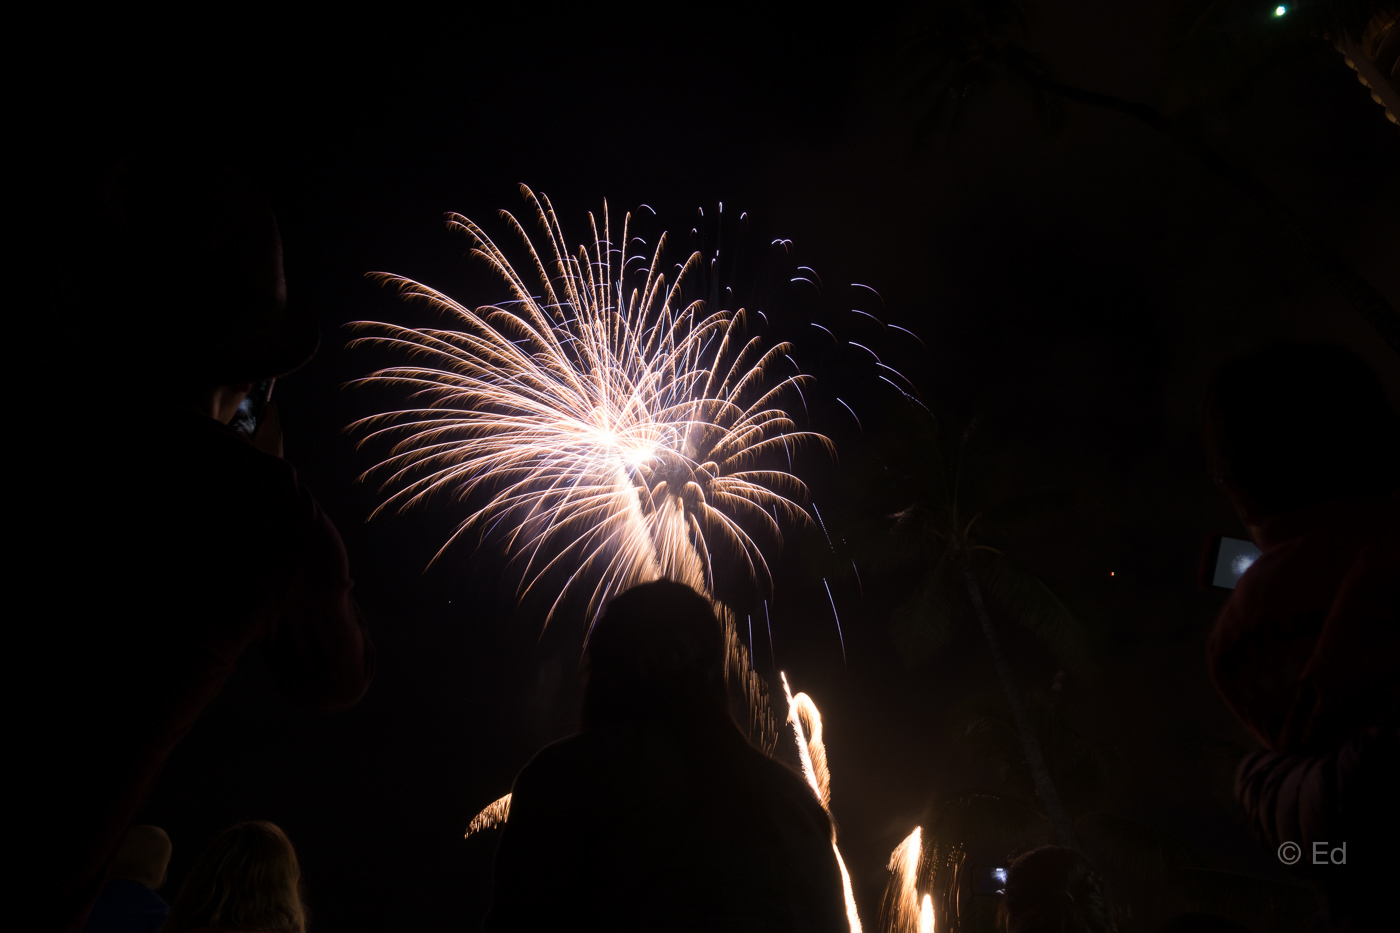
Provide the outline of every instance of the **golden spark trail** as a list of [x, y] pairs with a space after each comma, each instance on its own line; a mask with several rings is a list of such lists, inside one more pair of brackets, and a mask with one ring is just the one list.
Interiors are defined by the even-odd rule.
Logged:
[[512, 794], [508, 793], [486, 807], [471, 820], [466, 830], [464, 838], [469, 837], [475, 833], [492, 828], [507, 821], [509, 813]]
[[[916, 828], [893, 850], [887, 867], [894, 875], [892, 882], [895, 886], [893, 907], [894, 920], [892, 929], [898, 933], [913, 933], [920, 922], [920, 907], [917, 890], [918, 871], [922, 852], [921, 826]], [[929, 912], [933, 909], [926, 896]]]
[[[883, 910], [888, 911], [889, 933], [935, 933], [935, 910], [931, 889], [936, 885], [938, 868], [941, 863], [938, 848], [925, 846], [921, 827], [917, 827], [892, 851], [887, 867], [892, 874], [886, 888]], [[921, 896], [919, 890], [921, 878], [926, 890]], [[956, 874], [956, 865], [950, 867]]]
[[[784, 673], [780, 672], [780, 677], [789, 708], [788, 721], [792, 724], [804, 775], [821, 805], [829, 814], [830, 778], [823, 741], [820, 714], [814, 702], [804, 693], [792, 694]], [[832, 847], [841, 873], [848, 921], [852, 933], [861, 933], [862, 927], [854, 897], [850, 876], [842, 857], [833, 831]]]

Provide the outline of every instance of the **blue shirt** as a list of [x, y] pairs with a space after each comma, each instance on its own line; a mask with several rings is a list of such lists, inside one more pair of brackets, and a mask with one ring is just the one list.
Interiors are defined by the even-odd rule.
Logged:
[[139, 882], [115, 878], [107, 882], [100, 894], [83, 929], [83, 933], [156, 933], [170, 912], [170, 907], [159, 895]]

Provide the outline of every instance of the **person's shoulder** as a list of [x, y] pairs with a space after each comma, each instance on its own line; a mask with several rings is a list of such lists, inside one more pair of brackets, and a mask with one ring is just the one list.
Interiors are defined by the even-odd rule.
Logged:
[[218, 421], [195, 412], [169, 411], [164, 422], [165, 434], [144, 480], [153, 498], [197, 514], [224, 516], [218, 521], [250, 526], [284, 526], [289, 522], [300, 524], [308, 521], [315, 511], [308, 507], [309, 492], [302, 486], [293, 467], [281, 458], [257, 449], [241, 434]]
[[597, 743], [592, 736], [586, 733], [577, 733], [548, 744], [535, 753], [519, 772], [515, 784], [515, 793], [541, 779], [550, 777], [559, 772], [586, 769], [589, 762], [597, 758]]
[[609, 809], [609, 803], [627, 795], [627, 787], [636, 787], [631, 770], [598, 747], [597, 737], [581, 732], [552, 743], [539, 750], [520, 770], [512, 783], [507, 835], [518, 836], [521, 832], [536, 833], [543, 826], [586, 823], [600, 811]]
[[1400, 502], [1382, 500], [1375, 508], [1376, 521], [1351, 563], [1341, 587], [1338, 599], [1352, 610], [1361, 609], [1363, 616], [1396, 618], [1400, 618]]
[[776, 785], [790, 790], [801, 789], [809, 796], [813, 793], [805, 780], [798, 772], [783, 762], [771, 757], [749, 743], [744, 742], [744, 755], [752, 767], [757, 769]]
[[100, 896], [101, 900], [119, 900], [125, 904], [137, 903], [162, 908], [169, 908], [163, 898], [155, 891], [141, 882], [124, 878], [112, 878], [107, 881]]
[[1319, 626], [1343, 581], [1357, 564], [1377, 563], [1378, 555], [1394, 552], [1400, 539], [1400, 502], [1389, 498], [1357, 498], [1328, 500], [1269, 520], [1256, 528], [1256, 538], [1264, 548], [1260, 557], [1244, 572], [1219, 615], [1209, 641], [1211, 654], [1250, 635], [1261, 625], [1284, 619], [1307, 619]]
[[159, 894], [140, 882], [128, 879], [110, 879], [104, 886], [92, 910], [86, 930], [93, 931], [103, 931], [129, 928], [134, 917], [157, 925], [169, 913], [170, 907]]
[[168, 413], [165, 420], [170, 445], [191, 455], [237, 463], [240, 468], [256, 470], [285, 478], [294, 477], [294, 469], [282, 459], [258, 449], [236, 430], [210, 417], [194, 412], [176, 410]]
[[757, 775], [774, 798], [788, 803], [806, 819], [824, 828], [829, 828], [829, 818], [808, 781], [798, 772], [783, 762], [766, 755], [760, 750], [745, 742], [745, 758], [751, 772]]

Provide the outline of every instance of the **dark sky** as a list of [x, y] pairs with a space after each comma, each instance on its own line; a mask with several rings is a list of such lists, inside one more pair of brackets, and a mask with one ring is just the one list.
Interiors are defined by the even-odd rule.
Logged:
[[[33, 129], [33, 186], [42, 200], [74, 173], [145, 145], [196, 145], [243, 166], [267, 192], [282, 225], [291, 295], [316, 309], [324, 330], [320, 357], [279, 386], [290, 459], [342, 529], [380, 655], [379, 677], [361, 706], [337, 717], [306, 716], [275, 696], [261, 663], [251, 658], [172, 759], [143, 816], [172, 832], [175, 882], [214, 832], [236, 819], [267, 818], [284, 825], [302, 853], [316, 930], [472, 929], [485, 910], [493, 837], [460, 838], [472, 813], [503, 792], [535, 748], [570, 731], [580, 631], [563, 622], [541, 638], [539, 616], [513, 609], [496, 560], [464, 550], [422, 571], [457, 516], [451, 507], [364, 524], [377, 495], [354, 479], [374, 461], [341, 431], [371, 403], [341, 386], [377, 362], [343, 350], [347, 320], [400, 320], [409, 312], [362, 275], [385, 269], [440, 286], [470, 304], [500, 297], [440, 220], [449, 209], [490, 223], [495, 209], [519, 209], [518, 182], [549, 193], [578, 238], [585, 210], [650, 203], [673, 230], [691, 226], [697, 207], [747, 211], [759, 236], [792, 238], [799, 261], [817, 269], [837, 305], [849, 281], [877, 287], [888, 318], [916, 330], [930, 349], [904, 368], [950, 425], [980, 409], [989, 486], [1001, 493], [1059, 483], [1081, 493], [1081, 508], [1018, 544], [1017, 556], [1101, 632], [1098, 674], [1074, 686], [1083, 728], [1113, 745], [1121, 765], [1108, 807], [1177, 836], [1207, 867], [1268, 874], [1229, 801], [1230, 755], [1247, 744], [1206, 680], [1202, 643], [1221, 596], [1194, 588], [1201, 538], [1243, 529], [1207, 478], [1194, 420], [1206, 375], [1229, 355], [1276, 335], [1340, 341], [1370, 362], [1400, 404], [1398, 358], [1277, 233], [1269, 220], [1173, 144], [1124, 116], [1069, 104], [1058, 136], [1037, 130], [1029, 106], [1004, 87], [974, 97], [959, 128], [914, 144], [915, 107], [891, 64], [910, 33], [907, 11], [863, 4], [826, 19], [807, 11], [717, 7], [626, 13], [582, 7], [568, 17], [523, 5], [418, 16], [395, 9], [293, 22], [227, 10], [220, 19], [53, 26], [18, 122]], [[913, 670], [898, 662], [886, 630], [900, 581], [881, 581], [874, 595], [840, 584], [845, 661], [820, 584], [795, 545], [780, 559], [774, 630], [778, 665], [822, 707], [833, 774], [833, 806], [869, 929], [890, 850], [942, 794], [988, 778], [948, 736], [949, 710], [991, 677], [976, 648]], [[1324, 241], [1399, 305], [1399, 137], [1336, 54], [1321, 44], [1282, 53], [1203, 110], [1202, 133], [1257, 175]], [[1026, 40], [1064, 81], [1157, 105], [1167, 91], [1169, 4], [1069, 0], [1031, 4]], [[841, 461], [811, 468], [817, 502], [863, 501], [848, 488], [871, 438], [831, 421]], [[887, 404], [874, 391], [853, 390], [872, 412]]]

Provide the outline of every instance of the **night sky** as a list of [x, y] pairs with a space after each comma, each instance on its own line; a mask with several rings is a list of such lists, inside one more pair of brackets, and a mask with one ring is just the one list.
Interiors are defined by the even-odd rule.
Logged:
[[[1076, 505], [1005, 545], [1077, 613], [1094, 636], [1095, 672], [1070, 678], [1065, 695], [1079, 729], [1111, 751], [1115, 770], [1099, 807], [1171, 835], [1203, 868], [1276, 876], [1234, 812], [1229, 776], [1249, 742], [1208, 683], [1202, 645], [1224, 595], [1194, 583], [1203, 538], [1245, 531], [1207, 475], [1196, 415], [1207, 375], [1220, 361], [1274, 336], [1340, 341], [1369, 362], [1400, 406], [1400, 360], [1255, 209], [1167, 139], [1124, 116], [1068, 103], [1059, 133], [1044, 132], [1015, 90], [994, 85], [968, 98], [961, 124], [917, 137], [920, 104], [898, 66], [912, 23], [909, 10], [860, 4], [838, 16], [711, 6], [628, 13], [584, 7], [565, 17], [520, 5], [419, 16], [396, 9], [294, 21], [224, 10], [222, 20], [53, 24], [19, 125], [32, 129], [28, 181], [41, 202], [78, 173], [141, 147], [190, 144], [239, 165], [264, 189], [280, 220], [291, 300], [313, 306], [323, 326], [321, 354], [278, 386], [288, 457], [340, 528], [380, 657], [377, 678], [361, 705], [339, 716], [309, 716], [275, 695], [265, 665], [251, 656], [170, 761], [140, 820], [167, 827], [176, 846], [168, 897], [206, 841], [236, 819], [270, 819], [286, 828], [302, 856], [315, 930], [473, 930], [486, 910], [494, 835], [461, 839], [470, 816], [504, 792], [533, 751], [573, 729], [582, 620], [560, 619], [542, 634], [538, 606], [516, 607], [502, 560], [464, 546], [423, 570], [462, 513], [453, 503], [366, 523], [378, 493], [355, 478], [376, 459], [342, 430], [377, 404], [375, 395], [343, 386], [388, 359], [344, 348], [348, 320], [423, 320], [363, 274], [382, 269], [414, 277], [473, 305], [503, 297], [441, 220], [455, 210], [504, 235], [494, 211], [523, 209], [518, 183], [549, 193], [571, 238], [584, 238], [586, 210], [656, 208], [659, 227], [685, 233], [704, 211], [748, 212], [751, 245], [790, 237], [793, 259], [821, 275], [821, 296], [774, 296], [774, 336], [795, 339], [801, 361], [821, 377], [808, 422], [837, 441], [839, 459], [811, 458], [801, 469], [836, 534], [899, 508], [900, 486], [864, 482], [884, 469], [917, 473], [913, 409], [815, 341], [802, 316], [839, 315], [855, 281], [879, 290], [884, 319], [916, 331], [928, 349], [890, 349], [952, 437], [976, 414], [978, 472], [990, 498], [1052, 484], [1076, 491]], [[796, 533], [774, 560], [773, 658], [761, 647], [760, 672], [776, 664], [822, 708], [833, 778], [833, 808], [868, 929], [873, 925], [889, 852], [944, 793], [995, 783], [995, 774], [951, 734], [955, 709], [993, 682], [984, 647], [969, 637], [925, 665], [907, 667], [890, 642], [889, 613], [909, 592], [876, 568], [834, 582], [845, 656], [818, 567], [824, 541]], [[1394, 305], [1400, 305], [1400, 135], [1333, 50], [1322, 42], [1284, 50], [1197, 109], [1202, 135], [1250, 171]], [[1063, 81], [1157, 105], [1167, 101], [1172, 3], [1032, 2], [1024, 40]], [[869, 418], [858, 431], [831, 403], [838, 393]], [[1027, 689], [1044, 689], [1055, 671], [1028, 664]]]

